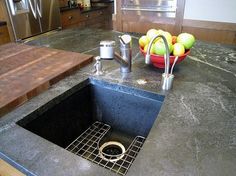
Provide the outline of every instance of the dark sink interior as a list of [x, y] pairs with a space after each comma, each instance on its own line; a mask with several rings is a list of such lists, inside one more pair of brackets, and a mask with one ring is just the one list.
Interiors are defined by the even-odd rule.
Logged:
[[93, 79], [87, 79], [61, 95], [57, 97], [23, 119], [17, 122], [17, 124], [30, 131], [64, 148], [65, 148], [75, 139], [96, 121], [99, 121], [104, 123], [110, 125], [113, 131], [117, 131], [116, 135], [120, 134], [124, 136], [130, 136], [134, 137], [139, 135], [145, 137], [147, 136], [160, 110], [164, 97], [160, 95], [153, 93], [125, 86], [123, 86]]

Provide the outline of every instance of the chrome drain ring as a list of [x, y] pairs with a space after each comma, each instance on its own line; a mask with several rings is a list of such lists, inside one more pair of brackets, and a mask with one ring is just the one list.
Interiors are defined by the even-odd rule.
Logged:
[[[102, 159], [107, 161], [114, 162], [115, 162], [123, 158], [126, 151], [125, 147], [124, 146], [124, 145], [119, 142], [115, 141], [108, 141], [110, 142], [105, 142], [99, 149], [99, 154]], [[119, 150], [120, 148], [121, 153], [119, 154], [112, 155], [102, 152], [106, 149], [110, 147], [114, 147], [118, 149]]]

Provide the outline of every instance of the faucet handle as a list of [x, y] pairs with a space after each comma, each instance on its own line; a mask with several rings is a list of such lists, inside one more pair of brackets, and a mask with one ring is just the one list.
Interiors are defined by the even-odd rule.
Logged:
[[121, 36], [119, 36], [121, 46], [125, 46], [126, 47], [131, 48], [132, 44], [132, 37], [129, 35], [125, 34]]

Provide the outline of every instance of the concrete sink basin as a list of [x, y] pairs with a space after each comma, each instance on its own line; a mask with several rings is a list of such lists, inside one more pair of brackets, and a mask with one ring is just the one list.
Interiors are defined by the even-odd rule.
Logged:
[[[117, 141], [122, 144], [124, 149], [128, 149], [136, 136], [142, 136], [142, 143], [147, 136], [154, 122], [157, 117], [164, 99], [164, 96], [149, 92], [133, 88], [127, 86], [119, 85], [91, 78], [84, 81], [53, 100], [36, 111], [16, 123], [22, 127], [52, 142], [77, 154], [82, 154], [79, 151], [73, 152], [74, 148], [74, 144], [70, 145], [75, 139], [86, 131], [90, 131], [88, 136], [95, 135], [85, 142], [81, 147], [90, 143], [94, 148], [99, 148], [103, 144], [109, 141]], [[101, 139], [96, 139], [93, 137], [100, 136], [96, 133], [101, 130], [92, 128], [94, 132], [89, 129], [94, 124], [105, 124], [107, 129], [109, 128], [106, 133], [100, 134]], [[124, 151], [120, 151], [114, 144], [112, 149], [102, 146], [105, 150], [115, 154], [121, 158]], [[121, 175], [125, 175], [126, 171], [122, 171]], [[87, 151], [91, 149], [86, 148]], [[99, 155], [98, 150], [97, 153], [95, 154]], [[79, 146], [78, 142], [75, 143]], [[140, 145], [139, 151], [142, 145]]]

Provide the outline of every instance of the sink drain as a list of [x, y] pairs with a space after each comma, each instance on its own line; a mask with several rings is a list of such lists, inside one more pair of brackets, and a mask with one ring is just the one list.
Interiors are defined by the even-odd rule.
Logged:
[[114, 162], [119, 160], [123, 158], [124, 157], [124, 153], [126, 152], [125, 148], [120, 142], [112, 141], [108, 141], [110, 142], [105, 142], [99, 149], [99, 153], [101, 158], [107, 161]]
[[111, 128], [109, 125], [97, 121], [93, 124], [77, 138], [65, 149], [75, 154], [91, 161], [120, 175], [124, 176], [128, 171], [139, 152], [140, 151], [145, 140], [145, 138], [141, 136], [136, 136], [132, 141], [128, 148], [125, 148], [121, 143], [116, 141], [112, 141], [106, 142], [99, 146], [100, 141]]

